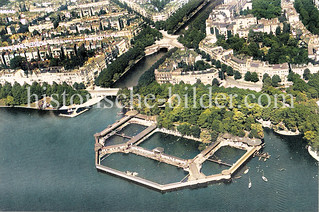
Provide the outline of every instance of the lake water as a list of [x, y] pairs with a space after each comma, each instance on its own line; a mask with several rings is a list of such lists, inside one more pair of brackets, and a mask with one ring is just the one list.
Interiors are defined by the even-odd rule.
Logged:
[[[93, 108], [79, 117], [68, 119], [55, 116], [54, 113], [13, 109], [0, 109], [0, 210], [129, 210], [165, 210], [203, 210], [226, 211], [280, 211], [318, 211], [318, 169], [316, 161], [308, 154], [303, 141], [298, 137], [287, 137], [275, 135], [271, 130], [265, 130], [265, 149], [272, 157], [265, 162], [253, 157], [246, 165], [250, 170], [247, 175], [243, 175], [240, 179], [236, 179], [231, 183], [212, 184], [204, 188], [182, 190], [163, 194], [96, 170], [94, 162], [94, 133], [99, 132], [121, 117], [116, 115], [120, 110], [116, 108], [106, 109]], [[163, 182], [174, 180], [174, 176], [178, 178], [185, 176], [182, 170], [172, 171], [171, 166], [157, 167], [158, 162], [150, 160], [146, 162], [138, 157], [133, 156], [126, 165], [121, 162], [123, 167], [136, 167], [140, 169], [149, 168], [153, 171], [146, 177]], [[263, 169], [268, 182], [264, 182], [261, 178]], [[248, 190], [248, 180], [250, 176], [252, 183], [252, 188]], [[169, 179], [165, 176], [168, 172], [173, 174], [173, 178]], [[286, 171], [278, 171], [284, 167]]]

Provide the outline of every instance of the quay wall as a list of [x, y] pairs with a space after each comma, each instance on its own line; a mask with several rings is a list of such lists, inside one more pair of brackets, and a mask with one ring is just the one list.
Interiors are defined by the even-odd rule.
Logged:
[[117, 176], [131, 181], [145, 186], [152, 189], [162, 192], [166, 192], [180, 189], [188, 187], [196, 186], [202, 184], [207, 184], [213, 181], [215, 181], [213, 182], [227, 180], [231, 179], [231, 175], [227, 175], [219, 174], [209, 176], [205, 178], [191, 181], [184, 182], [180, 182], [162, 185], [136, 176], [128, 175], [126, 173], [104, 166], [100, 165], [96, 165], [97, 169], [108, 173]]

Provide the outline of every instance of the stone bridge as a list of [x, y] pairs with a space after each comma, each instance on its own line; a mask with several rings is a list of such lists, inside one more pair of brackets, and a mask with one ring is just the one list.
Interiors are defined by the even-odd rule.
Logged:
[[160, 32], [162, 33], [163, 37], [161, 40], [155, 42], [152, 46], [146, 47], [145, 51], [145, 55], [147, 56], [157, 52], [158, 51], [162, 48], [166, 48], [169, 50], [175, 47], [179, 48], [183, 48], [184, 46], [180, 43], [179, 43], [177, 39], [178, 39], [179, 35], [169, 35], [166, 31], [162, 30]]

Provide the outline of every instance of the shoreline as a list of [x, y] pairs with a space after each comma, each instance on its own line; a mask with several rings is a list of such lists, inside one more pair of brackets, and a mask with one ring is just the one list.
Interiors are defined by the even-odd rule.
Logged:
[[274, 129], [274, 125], [270, 122], [272, 121], [264, 121], [261, 119], [256, 121], [260, 123], [261, 123], [264, 128], [269, 128], [271, 129], [276, 133], [280, 135], [287, 136], [297, 136], [302, 134], [300, 132], [297, 128], [297, 131], [295, 132], [287, 130], [276, 130]]
[[316, 160], [319, 161], [319, 156], [317, 152], [318, 151], [313, 151], [311, 146], [307, 146], [309, 147], [306, 149], [308, 149], [308, 153]]
[[275, 130], [274, 128], [274, 132], [281, 135], [288, 136], [297, 136], [301, 134], [299, 131], [294, 132], [290, 131], [282, 130]]
[[33, 110], [37, 110], [41, 111], [39, 110], [46, 111], [60, 111], [57, 109], [52, 109], [54, 108], [48, 109], [42, 109], [34, 107], [20, 106], [0, 106], [0, 108], [13, 108], [28, 109]]

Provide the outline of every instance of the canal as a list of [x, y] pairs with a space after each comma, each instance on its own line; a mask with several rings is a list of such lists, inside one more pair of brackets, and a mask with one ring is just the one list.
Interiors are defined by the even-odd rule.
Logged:
[[146, 71], [157, 61], [163, 56], [164, 56], [167, 51], [167, 49], [161, 49], [158, 52], [151, 55], [147, 56], [142, 59], [136, 64], [120, 79], [111, 87], [120, 88], [127, 88], [135, 86], [138, 84], [138, 81], [142, 74]]

